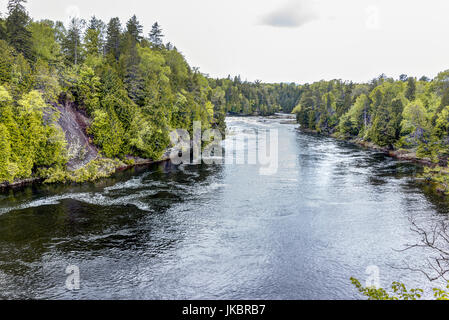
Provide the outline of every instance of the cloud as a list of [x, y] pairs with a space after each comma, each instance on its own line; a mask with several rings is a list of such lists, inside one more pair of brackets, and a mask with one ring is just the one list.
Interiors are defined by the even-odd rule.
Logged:
[[266, 15], [260, 20], [260, 24], [264, 25], [276, 27], [293, 28], [300, 27], [311, 21], [319, 19], [319, 15], [312, 9], [308, 0], [290, 0], [290, 2], [285, 5]]

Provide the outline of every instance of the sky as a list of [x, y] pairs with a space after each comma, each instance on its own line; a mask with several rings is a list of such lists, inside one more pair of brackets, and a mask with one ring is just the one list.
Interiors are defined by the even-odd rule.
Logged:
[[[87, 19], [94, 14], [105, 21], [117, 16], [125, 23], [135, 13], [144, 28], [146, 36], [152, 24], [157, 21], [163, 28], [166, 42], [170, 41], [183, 53], [190, 65], [213, 77], [224, 77], [238, 75], [248, 81], [309, 83], [321, 80], [340, 79], [358, 82], [368, 81], [383, 73], [396, 79], [401, 74], [419, 77], [425, 75], [432, 78], [439, 72], [449, 69], [449, 20], [447, 16], [449, 9], [449, 1], [445, 0], [243, 0], [71, 0], [28, 0], [27, 8], [32, 18], [36, 20], [47, 18], [64, 21], [75, 15]], [[5, 12], [7, 0], [0, 0], [0, 12]]]

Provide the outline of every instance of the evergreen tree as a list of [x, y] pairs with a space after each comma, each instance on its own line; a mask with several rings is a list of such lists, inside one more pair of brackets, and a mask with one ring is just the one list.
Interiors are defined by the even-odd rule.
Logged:
[[6, 21], [6, 28], [7, 38], [10, 45], [15, 48], [17, 52], [22, 53], [25, 58], [29, 60], [33, 60], [32, 47], [32, 37], [31, 32], [27, 29], [30, 19], [26, 10], [25, 11], [24, 3], [26, 3], [26, 0], [9, 0], [8, 5], [9, 16]]
[[10, 137], [7, 129], [0, 121], [0, 182], [6, 181], [11, 182], [11, 175], [9, 171], [9, 162], [11, 155]]
[[99, 92], [100, 88], [100, 79], [95, 73], [93, 69], [85, 65], [81, 67], [79, 73], [79, 77], [75, 89], [76, 102], [80, 107], [85, 109], [89, 113], [87, 114], [92, 114], [95, 110], [99, 108], [100, 104], [100, 96]]
[[125, 74], [124, 83], [126, 88], [128, 92], [129, 97], [138, 105], [143, 105], [145, 99], [144, 94], [144, 81], [142, 73], [139, 67], [140, 61], [140, 57], [136, 46], [132, 46], [129, 52], [125, 58], [126, 67]]
[[420, 100], [411, 102], [404, 108], [403, 115], [403, 120], [401, 124], [402, 134], [408, 135], [413, 139], [415, 144], [420, 141], [424, 136], [426, 134], [428, 122], [427, 117], [426, 110], [422, 102]]
[[62, 46], [63, 43], [65, 38], [66, 32], [67, 32], [63, 22], [59, 21], [57, 21], [54, 26], [55, 38], [58, 43]]
[[132, 15], [134, 16], [127, 22], [126, 28], [126, 32], [131, 38], [134, 42], [134, 43], [138, 43], [143, 39], [142, 35], [143, 31], [143, 27], [142, 26], [137, 19], [136, 15]]
[[445, 107], [449, 106], [449, 87], [444, 89], [443, 90], [440, 105], [439, 105], [434, 114], [432, 120], [432, 124], [435, 125], [437, 119], [440, 114]]
[[94, 120], [88, 131], [88, 132], [94, 136], [94, 143], [102, 148], [102, 150], [105, 156], [110, 158], [118, 156], [121, 152], [123, 143], [124, 131], [121, 123], [113, 110], [95, 110], [93, 114]]
[[93, 16], [89, 22], [88, 26], [86, 30], [84, 41], [85, 45], [86, 53], [87, 56], [96, 56], [100, 55], [104, 53], [104, 36], [105, 26], [104, 22], [94, 16]]
[[120, 55], [120, 48], [121, 28], [121, 24], [119, 18], [112, 18], [109, 22], [107, 28], [107, 35], [105, 48], [106, 54], [109, 54], [117, 60], [119, 59]]
[[14, 62], [14, 55], [16, 55], [17, 54], [14, 49], [9, 46], [4, 40], [0, 40], [0, 85], [3, 85], [10, 82], [12, 78], [12, 70]]
[[156, 21], [153, 25], [151, 30], [149, 34], [149, 38], [151, 42], [155, 47], [159, 48], [163, 46], [163, 38], [164, 36], [162, 32], [163, 32], [158, 23]]
[[405, 92], [405, 97], [410, 101], [411, 101], [415, 100], [416, 96], [416, 82], [415, 78], [411, 77], [409, 79], [408, 77], [407, 87], [406, 94]]
[[4, 19], [2, 17], [0, 13], [0, 40], [7, 40], [6, 24]]
[[62, 46], [68, 62], [72, 64], [76, 65], [81, 61], [82, 53], [83, 49], [81, 40], [83, 29], [86, 22], [82, 19], [76, 17], [71, 19], [69, 27]]

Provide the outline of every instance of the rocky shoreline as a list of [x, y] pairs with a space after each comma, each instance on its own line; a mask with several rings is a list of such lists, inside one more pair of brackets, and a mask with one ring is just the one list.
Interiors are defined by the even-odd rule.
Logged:
[[[115, 168], [115, 171], [111, 175], [115, 173], [128, 170], [135, 167], [143, 166], [162, 163], [170, 161], [170, 152], [168, 150], [161, 159], [156, 161], [149, 159], [134, 159], [133, 157], [134, 163], [130, 164], [121, 165]], [[11, 183], [3, 182], [5, 183], [0, 183], [0, 192], [2, 192], [13, 189], [17, 189], [21, 188], [35, 184], [42, 184], [45, 180], [45, 178], [39, 177], [35, 177], [33, 178], [29, 178], [25, 179], [17, 180]], [[73, 181], [69, 183], [74, 183]]]

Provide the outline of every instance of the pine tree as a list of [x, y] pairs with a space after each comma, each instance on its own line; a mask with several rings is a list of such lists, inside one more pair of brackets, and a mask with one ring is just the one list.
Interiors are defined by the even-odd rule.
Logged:
[[94, 16], [93, 16], [89, 22], [86, 32], [84, 41], [85, 43], [86, 53], [89, 57], [89, 55], [97, 56], [103, 53], [104, 45], [104, 34], [105, 26], [104, 22]]
[[64, 40], [63, 43], [63, 49], [66, 55], [67, 60], [71, 63], [76, 65], [80, 62], [82, 55], [82, 50], [83, 50], [81, 41], [82, 33], [85, 23], [84, 19], [76, 18], [76, 17], [71, 19], [70, 25]]
[[31, 32], [27, 29], [30, 19], [26, 10], [23, 4], [26, 3], [26, 0], [10, 0], [8, 3], [8, 7], [9, 15], [6, 21], [6, 26], [7, 38], [10, 45], [15, 48], [17, 52], [22, 53], [26, 59], [31, 60], [33, 59], [32, 50], [32, 37]]
[[79, 74], [79, 78], [76, 87], [76, 101], [78, 105], [86, 110], [88, 114], [92, 114], [99, 106], [99, 101], [100, 79], [96, 75], [94, 71], [89, 66], [83, 65], [80, 70]]
[[408, 77], [407, 89], [405, 95], [406, 98], [410, 101], [411, 101], [415, 100], [416, 96], [416, 82], [415, 78], [411, 77], [409, 79]]
[[155, 47], [160, 48], [163, 44], [163, 39], [164, 35], [162, 34], [162, 30], [157, 22], [155, 23], [154, 23], [151, 30], [149, 34], [149, 37], [151, 42]]
[[61, 45], [63, 44], [65, 38], [66, 32], [67, 32], [63, 22], [60, 21], [56, 21], [54, 26], [55, 36], [56, 41]]
[[0, 40], [7, 40], [6, 26], [5, 21], [1, 16], [1, 13], [0, 16]]
[[124, 83], [127, 90], [129, 96], [135, 103], [142, 106], [145, 98], [143, 88], [144, 86], [144, 80], [141, 71], [139, 67], [140, 61], [140, 57], [136, 47], [134, 45], [130, 50], [130, 52], [125, 56], [126, 62], [126, 69]]
[[136, 43], [140, 42], [143, 38], [142, 35], [143, 31], [143, 27], [142, 26], [137, 19], [136, 15], [135, 15], [127, 22], [126, 31], [129, 36], [130, 34], [131, 39]]
[[117, 60], [119, 59], [120, 55], [120, 46], [121, 28], [121, 24], [119, 18], [112, 18], [109, 22], [107, 28], [107, 36], [105, 48], [106, 54], [110, 54]]

